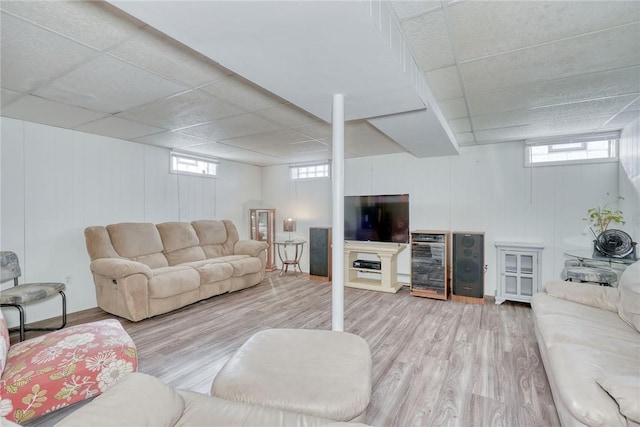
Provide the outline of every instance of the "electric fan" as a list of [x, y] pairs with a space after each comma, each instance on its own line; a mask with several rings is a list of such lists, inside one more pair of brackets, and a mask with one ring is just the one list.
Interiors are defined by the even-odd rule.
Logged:
[[631, 236], [623, 231], [612, 229], [610, 230], [606, 230], [597, 236], [596, 240], [594, 240], [594, 254], [600, 254], [606, 257], [630, 259], [636, 260], [635, 251], [636, 242], [633, 242]]

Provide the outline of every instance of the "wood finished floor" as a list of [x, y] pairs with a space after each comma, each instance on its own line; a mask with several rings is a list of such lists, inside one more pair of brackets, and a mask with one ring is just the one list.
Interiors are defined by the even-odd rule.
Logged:
[[[345, 288], [345, 330], [360, 335], [368, 341], [373, 355], [373, 393], [365, 422], [378, 427], [435, 426], [560, 426], [535, 338], [531, 310], [527, 304], [512, 303], [476, 305], [414, 297], [404, 288], [396, 294]], [[136, 323], [118, 318], [136, 343], [139, 351], [139, 370], [157, 377], [174, 387], [208, 393], [213, 378], [236, 349], [255, 332], [269, 328], [298, 328], [331, 329], [331, 283], [308, 280], [308, 276], [291, 274], [280, 278], [275, 271], [256, 287], [202, 301], [174, 312]], [[69, 325], [114, 317], [96, 308], [69, 315]], [[79, 406], [75, 405], [32, 421], [26, 426], [51, 426]], [[26, 338], [38, 335], [33, 331]]]

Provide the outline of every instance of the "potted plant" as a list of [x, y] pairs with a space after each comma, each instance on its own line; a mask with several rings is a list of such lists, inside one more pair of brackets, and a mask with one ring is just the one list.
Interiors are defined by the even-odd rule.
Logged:
[[[594, 234], [597, 236], [606, 231], [611, 223], [617, 223], [622, 225], [626, 224], [623, 218], [623, 212], [620, 210], [610, 208], [608, 202], [607, 204], [588, 209], [588, 217], [582, 219], [588, 222], [589, 226], [594, 230]], [[623, 196], [617, 196], [617, 200], [624, 200]]]

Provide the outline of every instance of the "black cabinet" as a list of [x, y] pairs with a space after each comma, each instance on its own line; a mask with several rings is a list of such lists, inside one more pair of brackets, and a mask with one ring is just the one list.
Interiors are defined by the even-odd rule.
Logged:
[[331, 280], [331, 262], [332, 258], [331, 245], [331, 239], [332, 229], [329, 227], [324, 227], [320, 228], [309, 228], [310, 238], [309, 237], [310, 256], [310, 279], [316, 280], [329, 281]]

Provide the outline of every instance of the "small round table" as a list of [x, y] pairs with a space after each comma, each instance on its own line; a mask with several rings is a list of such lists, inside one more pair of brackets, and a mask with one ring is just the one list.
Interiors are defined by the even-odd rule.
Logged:
[[[281, 275], [288, 271], [289, 266], [293, 266], [293, 271], [296, 272], [296, 267], [301, 274], [302, 272], [300, 262], [306, 240], [298, 238], [299, 239], [285, 240], [276, 240], [275, 243], [277, 250], [278, 256], [282, 263]], [[289, 257], [287, 250], [287, 246], [294, 246], [295, 250], [293, 257]]]

